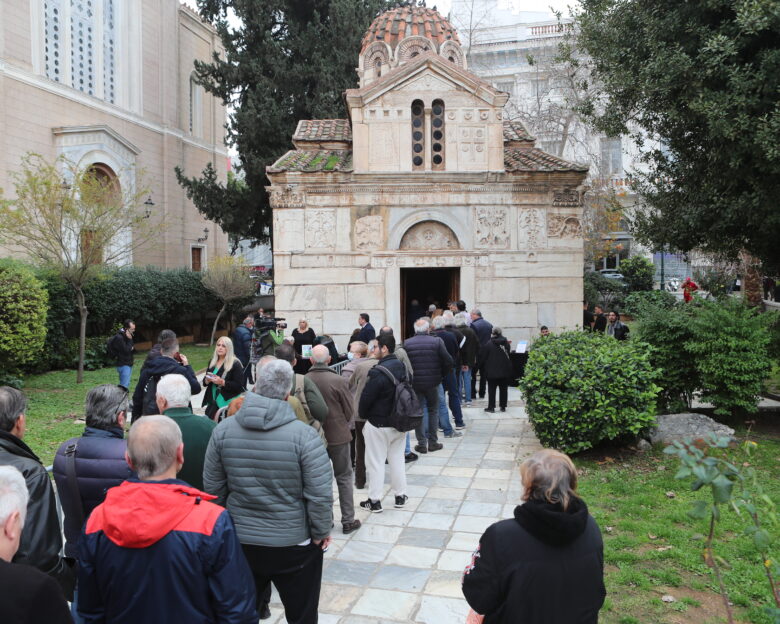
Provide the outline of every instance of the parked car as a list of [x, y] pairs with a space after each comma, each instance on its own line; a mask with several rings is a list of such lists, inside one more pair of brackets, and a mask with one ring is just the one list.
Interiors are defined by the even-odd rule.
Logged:
[[610, 279], [623, 280], [624, 276], [615, 269], [603, 269], [598, 272], [604, 277]]

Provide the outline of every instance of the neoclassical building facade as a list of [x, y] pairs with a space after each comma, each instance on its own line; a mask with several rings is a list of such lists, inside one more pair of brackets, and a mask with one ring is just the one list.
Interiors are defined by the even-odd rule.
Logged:
[[359, 87], [345, 92], [348, 119], [300, 121], [293, 138], [294, 147], [267, 169], [273, 218], [276, 315], [308, 318], [315, 330], [332, 335], [340, 348], [356, 326], [358, 312], [369, 312], [373, 325], [409, 329], [407, 313], [413, 299], [423, 304], [461, 299], [478, 308], [513, 341], [531, 338], [543, 323], [553, 329], [572, 328], [581, 323], [583, 248], [581, 225], [582, 184], [588, 168], [542, 152], [522, 126], [505, 122], [503, 109], [509, 96], [469, 72], [454, 28], [433, 9], [404, 6], [376, 17], [363, 40], [358, 63]]
[[[228, 156], [224, 141], [225, 110], [220, 102], [193, 82], [194, 60], [208, 61], [221, 46], [215, 30], [177, 0], [0, 0], [0, 185], [6, 198], [13, 199], [12, 172], [18, 169], [25, 154], [32, 151], [52, 160], [62, 155], [84, 167], [92, 167], [109, 176], [115, 176], [119, 184], [132, 189], [149, 188], [148, 208], [152, 222], [159, 225], [159, 235], [134, 253], [133, 264], [203, 269], [211, 256], [228, 253], [228, 238], [217, 226], [200, 215], [177, 183], [174, 168], [179, 165], [188, 175], [196, 175], [210, 162], [225, 177], [228, 169]], [[0, 245], [0, 255], [24, 255], [23, 249]]]

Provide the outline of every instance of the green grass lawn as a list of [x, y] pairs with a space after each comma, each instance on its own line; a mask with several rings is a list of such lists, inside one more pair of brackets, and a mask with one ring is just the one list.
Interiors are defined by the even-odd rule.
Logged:
[[[76, 384], [76, 372], [72, 370], [53, 371], [45, 374], [25, 376], [23, 389], [29, 400], [27, 414], [28, 422], [25, 441], [39, 456], [45, 465], [50, 465], [58, 446], [65, 440], [81, 433], [84, 427], [83, 423], [76, 423], [75, 419], [83, 419], [85, 398], [90, 389], [98, 385], [107, 383], [116, 384], [118, 380], [118, 375], [114, 366], [93, 371], [84, 371], [84, 383]], [[205, 368], [213, 353], [213, 348], [190, 345], [184, 345], [181, 350], [196, 371]], [[131, 392], [134, 390], [146, 352], [136, 355], [131, 380]]]
[[[690, 492], [689, 481], [673, 479], [678, 467], [678, 459], [663, 455], [660, 448], [645, 455], [616, 453], [614, 457], [597, 453], [574, 460], [581, 472], [580, 491], [601, 528], [604, 537], [606, 578], [608, 598], [599, 620], [605, 624], [712, 624], [726, 621], [724, 607], [710, 570], [702, 559], [704, 537], [708, 532], [708, 522], [691, 520], [687, 515], [692, 500], [711, 500], [709, 491]], [[715, 550], [730, 566], [723, 571], [737, 621], [763, 624], [771, 622], [761, 611], [771, 597], [761, 561], [750, 540], [742, 532], [747, 523], [730, 509], [725, 509], [718, 532]], [[766, 476], [764, 487], [775, 502], [780, 502], [780, 429], [775, 424], [774, 430], [752, 436], [759, 446], [747, 461]], [[677, 601], [665, 604], [660, 598], [671, 594]], [[776, 554], [779, 534], [776, 527], [773, 534]], [[740, 449], [729, 451], [736, 454], [742, 457]]]

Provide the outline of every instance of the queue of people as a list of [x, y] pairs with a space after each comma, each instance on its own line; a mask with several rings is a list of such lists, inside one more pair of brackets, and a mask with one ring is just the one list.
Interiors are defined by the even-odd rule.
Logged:
[[[393, 507], [402, 510], [409, 502], [405, 465], [444, 448], [448, 438], [462, 437], [469, 427], [463, 409], [479, 396], [488, 396], [487, 412], [508, 409], [507, 387], [512, 371], [507, 338], [476, 309], [467, 314], [457, 303], [434, 318], [421, 316], [414, 321], [414, 335], [399, 344], [390, 326], [374, 330], [366, 313], [360, 317], [361, 332], [349, 346], [349, 361], [337, 373], [329, 345], [320, 343], [307, 325], [298, 325], [299, 344], [283, 341], [258, 361], [251, 374], [253, 385], [245, 392], [245, 331], [219, 339], [201, 386], [172, 332], [160, 334], [157, 355], [145, 361], [131, 404], [123, 386], [101, 385], [87, 393], [85, 431], [60, 445], [54, 463], [54, 477], [64, 513], [64, 556], [54, 490], [40, 461], [24, 443], [26, 398], [16, 389], [0, 387], [0, 580], [11, 597], [22, 585], [38, 593], [42, 601], [0, 600], [0, 620], [26, 622], [225, 622], [246, 624], [270, 617], [271, 582], [277, 588], [289, 624], [317, 622], [324, 552], [329, 547], [337, 518], [343, 535], [362, 529], [353, 505], [355, 487], [366, 492], [358, 507], [373, 514], [381, 513], [385, 471], [389, 471]], [[486, 622], [535, 622], [541, 600], [565, 589], [570, 599], [554, 606], [561, 622], [576, 612], [583, 622], [594, 622], [604, 598], [601, 545], [597, 527], [576, 491], [576, 472], [567, 456], [545, 451], [526, 460], [521, 469], [525, 503], [517, 508], [514, 519], [497, 523], [487, 530], [463, 579], [463, 593], [477, 614], [487, 615]], [[398, 389], [408, 388], [419, 407], [413, 453], [410, 431], [398, 429]], [[571, 574], [556, 576], [554, 569], [570, 559], [578, 561]], [[204, 416], [193, 412], [192, 400], [204, 387]], [[294, 371], [304, 358], [310, 363], [306, 375]], [[334, 512], [334, 479], [338, 494], [338, 517]], [[588, 583], [576, 586], [576, 575], [587, 575]], [[523, 580], [511, 570], [522, 564]], [[19, 565], [19, 575], [7, 569]]]

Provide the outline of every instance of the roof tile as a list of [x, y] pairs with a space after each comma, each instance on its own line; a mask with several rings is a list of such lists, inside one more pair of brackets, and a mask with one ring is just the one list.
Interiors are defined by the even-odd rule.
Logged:
[[320, 172], [353, 172], [352, 152], [348, 150], [320, 150], [316, 151], [290, 150], [272, 165], [267, 170], [272, 173], [276, 173], [288, 171], [309, 173]]
[[569, 162], [535, 148], [523, 148], [507, 147], [504, 151], [504, 158], [505, 170], [508, 172], [522, 172], [526, 171], [553, 172], [569, 171], [584, 172], [588, 171], [588, 166], [581, 164]]

